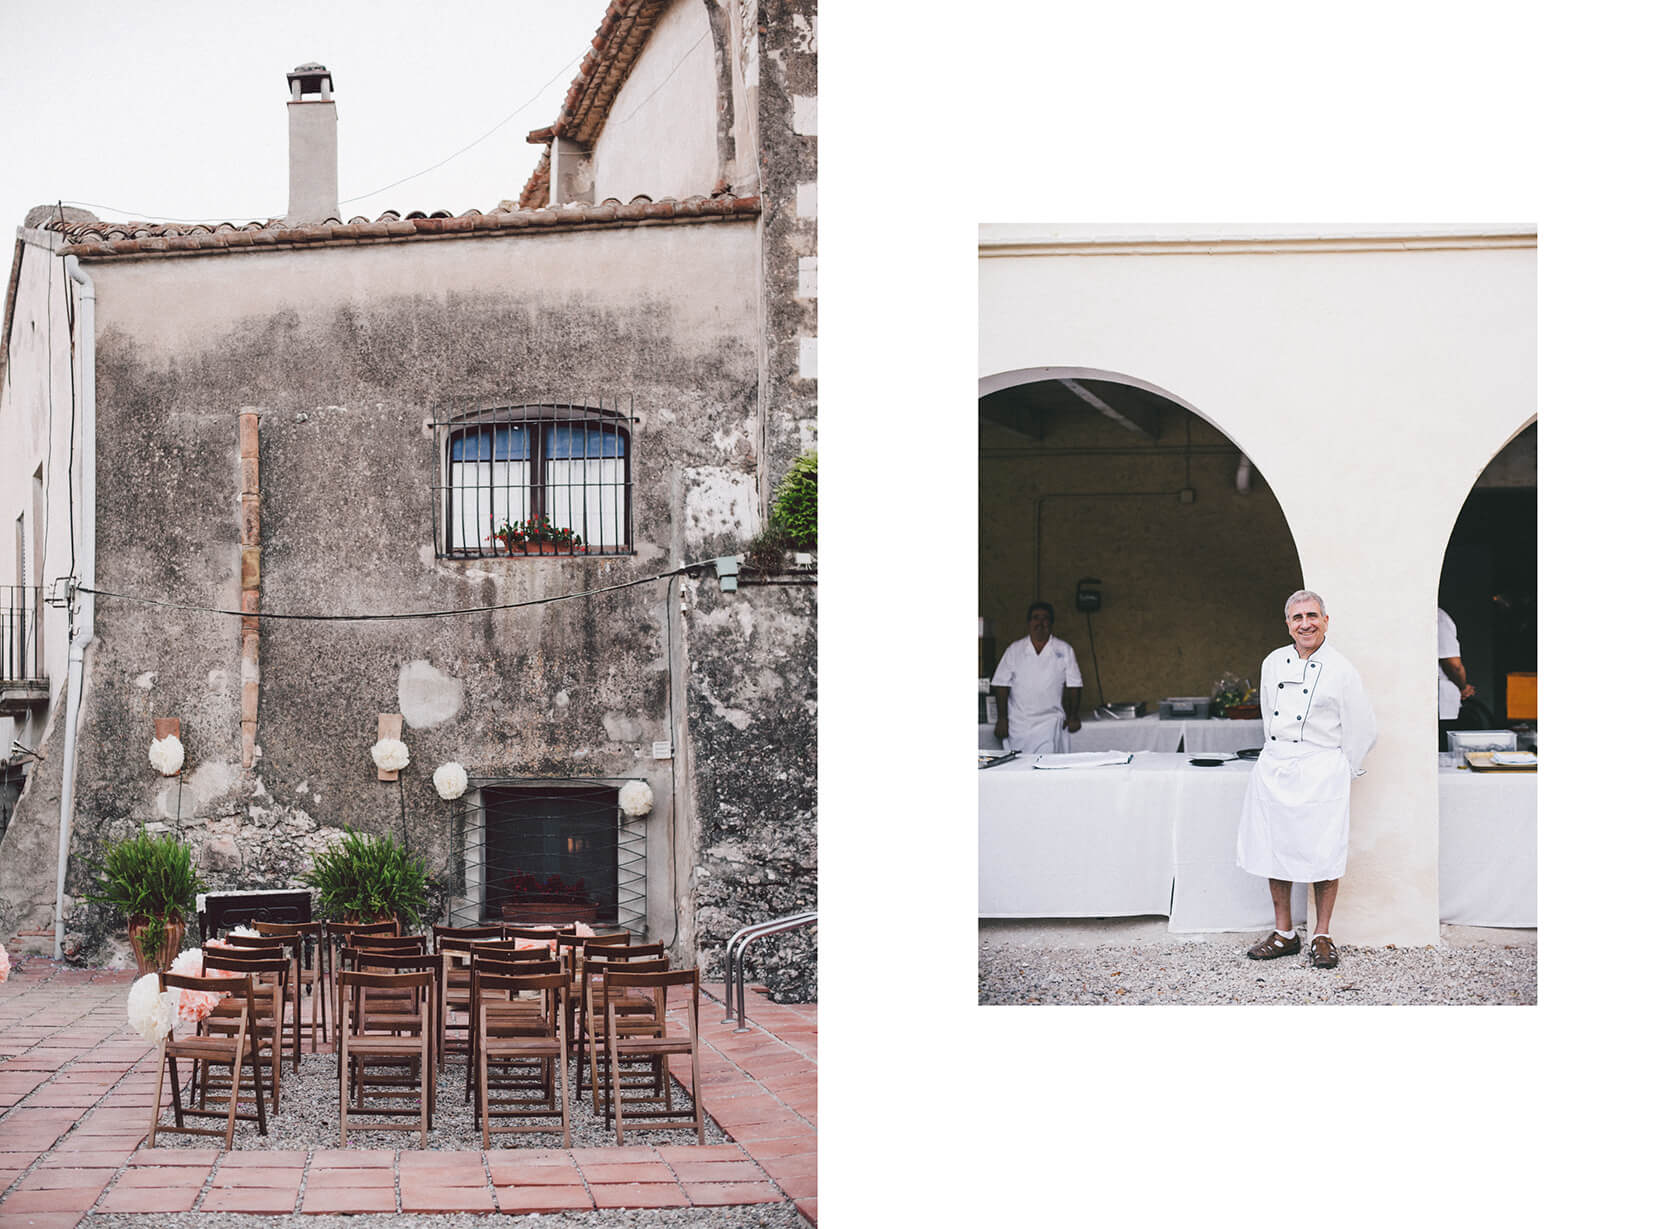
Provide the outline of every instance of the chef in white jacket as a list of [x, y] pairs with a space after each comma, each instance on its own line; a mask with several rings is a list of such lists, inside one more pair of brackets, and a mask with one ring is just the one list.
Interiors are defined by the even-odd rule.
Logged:
[[1006, 750], [1024, 753], [1064, 753], [1071, 750], [1070, 734], [1080, 729], [1079, 706], [1083, 680], [1070, 644], [1051, 635], [1055, 613], [1049, 602], [1034, 602], [1028, 609], [1028, 636], [1010, 644], [993, 673], [991, 685], [999, 706], [995, 733]]
[[1238, 830], [1237, 861], [1242, 870], [1268, 878], [1277, 930], [1248, 951], [1250, 959], [1271, 959], [1301, 951], [1291, 915], [1291, 895], [1294, 882], [1314, 883], [1318, 925], [1311, 941], [1311, 960], [1316, 967], [1334, 968], [1340, 959], [1328, 932], [1339, 880], [1345, 871], [1348, 847], [1350, 784], [1376, 740], [1375, 718], [1356, 669], [1340, 652], [1325, 643], [1329, 619], [1320, 596], [1304, 589], [1289, 597], [1284, 610], [1292, 643], [1269, 654], [1262, 665], [1259, 695], [1265, 740], [1247, 789]]

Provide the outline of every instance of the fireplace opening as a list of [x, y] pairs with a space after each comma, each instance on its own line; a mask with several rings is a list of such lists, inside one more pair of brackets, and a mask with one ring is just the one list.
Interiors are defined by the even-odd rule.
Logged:
[[524, 924], [579, 921], [620, 925], [620, 862], [617, 787], [580, 784], [561, 786], [488, 786], [482, 790], [485, 823], [482, 920]]

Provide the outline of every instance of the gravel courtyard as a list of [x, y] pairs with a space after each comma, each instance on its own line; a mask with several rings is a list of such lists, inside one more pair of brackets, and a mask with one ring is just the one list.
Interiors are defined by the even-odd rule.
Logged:
[[1340, 946], [1341, 966], [1332, 970], [1314, 969], [1303, 954], [1264, 962], [1248, 960], [1245, 953], [1263, 932], [1188, 938], [1166, 935], [1164, 922], [1126, 921], [1082, 923], [1042, 922], [982, 922], [979, 933], [979, 1004], [1195, 1004], [1533, 1005], [1537, 1003], [1537, 932], [1445, 927], [1440, 945], [1414, 948]]

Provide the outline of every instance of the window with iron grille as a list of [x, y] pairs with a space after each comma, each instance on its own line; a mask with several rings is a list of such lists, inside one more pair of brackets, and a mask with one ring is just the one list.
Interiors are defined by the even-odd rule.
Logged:
[[631, 553], [633, 547], [630, 468], [633, 418], [613, 408], [569, 405], [523, 405], [465, 414], [441, 425], [438, 435], [438, 477], [434, 487], [434, 534], [439, 556], [458, 557]]

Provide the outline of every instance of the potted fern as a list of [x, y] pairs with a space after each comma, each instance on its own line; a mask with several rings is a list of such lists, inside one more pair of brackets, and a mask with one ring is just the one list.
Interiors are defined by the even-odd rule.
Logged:
[[88, 901], [114, 906], [125, 918], [138, 969], [142, 975], [167, 968], [178, 954], [185, 931], [187, 913], [194, 908], [202, 884], [193, 863], [191, 847], [171, 837], [162, 837], [143, 832], [106, 846]]
[[315, 855], [311, 867], [302, 878], [318, 892], [320, 910], [331, 920], [362, 923], [396, 919], [408, 930], [418, 925], [427, 902], [428, 874], [418, 855], [388, 836], [375, 837], [352, 831], [342, 841]]

